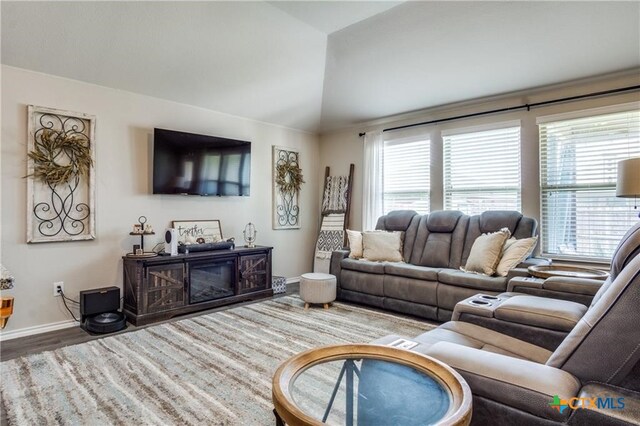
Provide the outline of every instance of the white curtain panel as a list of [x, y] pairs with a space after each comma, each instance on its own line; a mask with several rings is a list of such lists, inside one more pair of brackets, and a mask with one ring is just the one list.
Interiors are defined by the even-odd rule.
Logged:
[[382, 171], [383, 143], [383, 138], [382, 131], [366, 132], [364, 139], [364, 166], [363, 209], [363, 231], [374, 230], [378, 218], [383, 214], [383, 175]]

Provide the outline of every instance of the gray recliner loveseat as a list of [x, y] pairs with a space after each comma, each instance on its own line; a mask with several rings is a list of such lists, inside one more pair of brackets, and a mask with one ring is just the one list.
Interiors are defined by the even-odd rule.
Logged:
[[338, 289], [338, 299], [355, 302], [435, 320], [444, 321], [450, 320], [455, 306], [459, 301], [478, 293], [496, 294], [507, 291], [507, 282], [514, 276], [527, 275], [526, 267], [533, 264], [547, 264], [548, 260], [531, 257], [505, 277], [480, 275], [461, 271], [459, 267], [465, 265], [473, 244], [478, 236], [508, 228], [514, 238], [520, 239], [537, 235], [537, 223], [535, 219], [527, 217], [516, 211], [488, 211], [479, 215], [469, 216], [459, 211], [436, 211], [426, 215], [419, 215], [413, 211], [392, 211], [378, 219], [376, 230], [404, 231], [403, 254], [404, 262], [372, 262], [367, 260], [349, 258], [349, 250], [333, 251], [330, 272], [337, 277]]

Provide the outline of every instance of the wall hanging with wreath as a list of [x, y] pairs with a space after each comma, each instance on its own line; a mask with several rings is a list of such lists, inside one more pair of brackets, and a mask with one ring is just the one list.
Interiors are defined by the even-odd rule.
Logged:
[[28, 106], [29, 117], [28, 146], [27, 158], [28, 166], [28, 178], [27, 242], [31, 243], [95, 239], [94, 175], [95, 151], [94, 147], [95, 117], [91, 115], [35, 106]]
[[304, 182], [303, 174], [300, 165], [300, 152], [294, 149], [273, 146], [273, 174], [274, 184], [273, 191], [274, 201], [273, 206], [274, 210], [273, 215], [273, 229], [295, 229], [300, 228], [300, 211], [298, 203], [298, 196]]

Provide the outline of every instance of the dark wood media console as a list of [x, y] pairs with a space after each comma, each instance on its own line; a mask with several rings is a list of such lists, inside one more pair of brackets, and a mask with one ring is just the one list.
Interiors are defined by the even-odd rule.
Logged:
[[130, 322], [137, 326], [174, 317], [179, 315], [247, 300], [272, 296], [272, 288], [271, 247], [259, 247], [251, 248], [239, 247], [232, 250], [220, 250], [170, 256], [160, 256], [149, 258], [141, 258], [123, 257], [124, 267], [124, 312]]

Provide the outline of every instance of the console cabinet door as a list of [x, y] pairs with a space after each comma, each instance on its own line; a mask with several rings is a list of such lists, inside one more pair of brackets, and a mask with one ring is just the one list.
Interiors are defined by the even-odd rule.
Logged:
[[239, 256], [239, 273], [238, 294], [246, 293], [264, 289], [267, 289], [270, 284], [268, 280], [269, 270], [269, 257], [267, 253], [261, 253], [263, 254], [243, 255]]
[[149, 266], [146, 268], [145, 281], [145, 289], [144, 293], [145, 299], [144, 304], [146, 308], [146, 313], [159, 312], [183, 306], [185, 305], [185, 269], [183, 263], [168, 264]]

